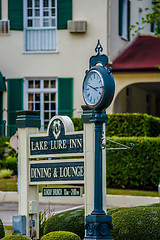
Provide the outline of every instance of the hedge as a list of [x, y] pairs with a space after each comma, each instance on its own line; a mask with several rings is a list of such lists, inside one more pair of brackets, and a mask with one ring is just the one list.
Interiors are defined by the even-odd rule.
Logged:
[[75, 131], [79, 131], [83, 130], [83, 125], [81, 121], [81, 118], [73, 118], [71, 119], [74, 125], [74, 129]]
[[82, 239], [84, 238], [84, 209], [75, 209], [77, 210], [72, 210], [57, 214], [54, 215], [49, 218], [46, 223], [44, 230], [44, 234], [55, 231], [65, 231], [72, 232], [76, 234]]
[[[130, 143], [134, 143], [135, 145], [134, 149], [122, 150], [110, 150], [106, 151], [106, 165], [107, 187], [118, 187], [140, 189], [153, 190], [157, 191], [157, 187], [159, 182], [160, 173], [159, 168], [160, 170], [160, 138], [138, 137], [137, 138], [131, 137], [129, 138], [125, 137], [123, 138], [113, 137], [109, 139], [125, 145], [129, 146]], [[119, 147], [119, 146], [108, 141], [106, 141], [106, 148]]]
[[125, 240], [123, 239], [132, 240], [138, 239], [143, 240], [151, 240], [149, 239], [159, 240], [160, 238], [160, 223], [159, 218], [160, 220], [160, 208], [158, 207], [150, 207], [144, 206], [142, 207], [141, 207], [124, 208], [112, 214], [112, 220], [114, 228], [111, 234], [114, 239], [115, 240]]
[[81, 240], [79, 236], [71, 232], [63, 231], [54, 231], [56, 232], [51, 232], [45, 235], [40, 239], [42, 240]]
[[121, 137], [128, 136], [142, 136], [155, 137], [160, 136], [160, 118], [145, 114], [131, 113], [119, 113], [121, 114], [116, 114], [108, 115], [108, 121], [106, 125], [106, 136], [117, 136]]
[[4, 162], [4, 168], [8, 169], [13, 170], [13, 174], [17, 174], [18, 172], [18, 158], [15, 156], [8, 156]]
[[[138, 136], [142, 136], [155, 137], [160, 136], [160, 118], [152, 116], [147, 114], [131, 113], [121, 113], [117, 114], [107, 114], [108, 116], [108, 121], [106, 124], [106, 136], [117, 136], [121, 137]], [[81, 130], [83, 129], [83, 125], [81, 122], [81, 118], [72, 118], [75, 128], [76, 131]]]
[[[107, 211], [108, 215], [112, 216], [113, 228], [111, 234], [114, 240], [125, 240], [123, 239], [132, 240], [138, 239], [145, 240], [151, 240], [149, 239], [160, 240], [160, 204], [154, 204], [149, 206], [143, 206], [124, 208], [114, 208]], [[62, 220], [65, 227], [69, 226], [69, 220], [73, 229], [74, 224], [78, 227], [79, 218], [84, 219], [84, 209], [77, 209], [77, 210], [67, 211], [61, 214], [54, 215], [54, 222], [53, 219], [53, 215], [50, 219], [50, 223], [54, 223], [56, 226], [56, 228], [62, 228]], [[84, 236], [84, 224], [79, 224], [78, 231], [83, 233], [83, 235], [79, 235], [83, 240]], [[43, 237], [41, 240], [46, 240], [55, 239], [57, 238], [44, 238], [47, 236], [52, 236], [53, 232], [51, 232]], [[68, 220], [66, 225], [66, 216]], [[75, 212], [78, 211], [79, 215]], [[55, 216], [58, 215], [58, 218]], [[69, 239], [71, 238], [66, 238]]]

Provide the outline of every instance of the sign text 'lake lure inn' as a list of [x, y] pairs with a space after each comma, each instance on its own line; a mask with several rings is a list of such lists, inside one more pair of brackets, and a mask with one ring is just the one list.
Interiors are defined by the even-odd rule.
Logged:
[[71, 120], [67, 117], [63, 116], [64, 117], [54, 117], [50, 122], [48, 126], [47, 135], [42, 134], [40, 135], [35, 135], [35, 134], [30, 136], [30, 156], [31, 158], [40, 157], [40, 155], [44, 156], [44, 154], [47, 158], [47, 156], [51, 157], [51, 154], [53, 157], [60, 156], [70, 156], [72, 155], [83, 156], [84, 152], [83, 136], [83, 132], [79, 132], [79, 131], [75, 132], [73, 124]]

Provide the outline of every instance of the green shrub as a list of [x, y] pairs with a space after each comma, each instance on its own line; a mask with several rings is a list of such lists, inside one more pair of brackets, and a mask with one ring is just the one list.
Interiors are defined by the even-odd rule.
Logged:
[[116, 114], [108, 115], [108, 121], [106, 125], [106, 136], [117, 136], [122, 137], [141, 136], [156, 137], [160, 135], [160, 118], [154, 117], [146, 114], [130, 113], [119, 113], [121, 114]]
[[75, 209], [77, 210], [72, 210], [57, 214], [54, 215], [49, 218], [46, 223], [44, 231], [44, 234], [55, 231], [67, 231], [72, 232], [76, 234], [82, 239], [84, 238], [84, 209]]
[[52, 216], [54, 213], [54, 209], [44, 209], [44, 210], [42, 213], [40, 210], [39, 215], [39, 234], [40, 240], [41, 238], [44, 234], [44, 228], [48, 218]]
[[6, 143], [8, 139], [5, 137], [0, 137], [0, 158], [1, 160], [5, 160], [7, 154], [8, 148]]
[[[118, 187], [139, 189], [148, 190], [157, 190], [157, 185], [158, 187], [160, 172], [159, 174], [160, 164], [160, 138], [151, 138], [147, 137], [141, 138], [140, 137], [134, 138], [120, 138], [112, 137], [111, 140], [118, 142], [125, 145], [129, 146], [130, 142], [135, 144], [135, 146], [133, 149], [125, 150], [112, 150], [106, 151], [106, 165], [107, 187]], [[120, 146], [118, 146], [106, 140], [106, 148], [114, 147], [113, 148]]]
[[5, 161], [4, 160], [0, 160], [0, 169], [4, 168], [4, 163]]
[[8, 169], [3, 169], [1, 170], [0, 171], [0, 178], [10, 178], [13, 172], [12, 170]]
[[107, 213], [110, 217], [111, 216], [115, 213], [124, 209], [124, 207], [120, 208], [111, 208], [107, 209]]
[[18, 164], [18, 158], [14, 156], [8, 156], [6, 159], [4, 164], [5, 168], [7, 168], [13, 170], [13, 173], [16, 174], [17, 174]]
[[54, 231], [56, 232], [51, 232], [45, 235], [40, 239], [42, 240], [81, 240], [79, 236], [71, 232], [63, 231]]
[[155, 203], [148, 206], [149, 207], [160, 207], [160, 203]]
[[6, 143], [8, 154], [8, 156], [17, 157], [18, 157], [18, 153], [16, 153], [15, 149], [12, 148], [9, 141], [4, 142]]
[[[145, 114], [133, 113], [121, 113], [117, 114], [107, 114], [108, 116], [108, 121], [106, 124], [106, 136], [117, 136], [122, 137], [141, 136], [155, 137], [160, 136], [160, 118]], [[82, 130], [83, 126], [81, 122], [81, 118], [72, 118], [75, 128], [76, 132], [78, 130]]]
[[112, 215], [112, 220], [114, 228], [112, 231], [112, 237], [116, 240], [125, 240], [123, 239], [132, 240], [136, 240], [134, 239], [141, 240], [151, 240], [149, 239], [159, 240], [160, 238], [160, 220], [159, 222], [160, 216], [160, 209], [157, 207], [135, 207], [133, 208], [125, 208], [122, 210], [118, 211]]
[[5, 233], [3, 223], [1, 219], [0, 220], [0, 239], [4, 237], [5, 235]]
[[12, 236], [7, 236], [1, 239], [2, 240], [32, 240], [30, 238], [24, 235], [10, 235]]
[[72, 118], [72, 119], [74, 126], [75, 131], [79, 131], [83, 130], [83, 125], [81, 121], [81, 118]]

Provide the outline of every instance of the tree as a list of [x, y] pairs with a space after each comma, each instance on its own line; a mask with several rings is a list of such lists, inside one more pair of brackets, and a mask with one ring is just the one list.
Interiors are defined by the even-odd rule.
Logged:
[[[158, 1], [152, 1], [153, 7], [152, 5], [152, 9], [146, 8], [144, 10], [146, 14], [145, 13], [145, 17], [142, 17], [142, 27], [139, 26], [139, 21], [138, 23], [137, 21], [135, 25], [131, 25], [131, 26], [130, 30], [134, 30], [134, 33], [131, 35], [133, 36], [141, 30], [144, 29], [144, 26], [147, 22], [147, 24], [151, 24], [153, 26], [154, 32], [157, 37], [160, 37], [160, 0], [156, 0]], [[143, 10], [144, 9], [140, 9], [141, 13]]]

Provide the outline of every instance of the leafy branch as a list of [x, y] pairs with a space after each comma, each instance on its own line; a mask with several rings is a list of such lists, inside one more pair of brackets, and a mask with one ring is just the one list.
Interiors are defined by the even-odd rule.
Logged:
[[[147, 22], [147, 24], [154, 24], [154, 30], [155, 36], [160, 37], [160, 0], [157, 0], [157, 1], [153, 3], [151, 14], [149, 11], [151, 10], [148, 8], [146, 8], [144, 9], [145, 13], [145, 17], [142, 17], [142, 26], [139, 26], [139, 22], [136, 22], [135, 25], [131, 25], [130, 30], [132, 30], [135, 32], [131, 35], [133, 36], [141, 30], [145, 29], [144, 28], [144, 26]], [[143, 9], [138, 10], [141, 12], [143, 12]]]

